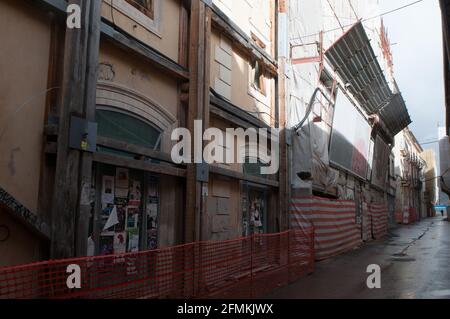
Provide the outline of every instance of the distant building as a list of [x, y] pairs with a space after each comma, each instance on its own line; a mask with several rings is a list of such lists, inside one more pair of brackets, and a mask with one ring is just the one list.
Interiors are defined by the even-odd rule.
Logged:
[[433, 149], [428, 149], [423, 151], [420, 155], [425, 162], [424, 172], [425, 184], [425, 194], [424, 198], [426, 210], [426, 214], [429, 218], [434, 216], [434, 207], [438, 202], [438, 191], [439, 193], [438, 183], [437, 170], [436, 155]]
[[424, 173], [425, 161], [420, 157], [423, 150], [411, 130], [407, 128], [395, 136], [395, 145], [393, 150], [395, 157], [395, 173], [397, 185], [396, 190], [395, 207], [396, 221], [399, 223], [410, 223], [420, 219], [426, 216], [425, 201], [425, 196]]

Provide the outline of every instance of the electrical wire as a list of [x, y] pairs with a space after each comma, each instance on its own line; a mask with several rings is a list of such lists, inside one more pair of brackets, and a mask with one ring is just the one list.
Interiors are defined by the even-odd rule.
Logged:
[[[378, 18], [396, 12], [414, 5], [424, 1], [425, 0], [418, 0], [402, 6], [382, 13], [368, 18], [361, 19], [361, 22], [363, 22]], [[320, 35], [321, 31], [316, 33], [307, 35], [298, 37], [299, 38], [292, 38], [291, 41], [300, 40], [304, 38]], [[341, 30], [341, 27], [332, 29], [326, 30], [324, 30], [323, 33], [327, 33]], [[344, 28], [349, 27], [354, 25], [352, 24], [348, 24], [343, 26]]]
[[298, 124], [293, 127], [293, 131], [297, 133], [298, 136], [299, 134], [299, 132], [298, 132], [303, 125], [305, 123], [312, 111], [313, 106], [317, 95], [319, 92], [330, 102], [328, 103], [333, 103], [324, 93], [320, 87], [317, 87], [312, 95], [310, 100], [304, 117]]
[[433, 140], [429, 141], [425, 141], [418, 144], [420, 145], [425, 145], [430, 144], [439, 143], [440, 140]]
[[348, 0], [350, 7], [352, 10], [354, 14], [356, 19], [359, 20], [359, 18], [351, 2], [351, 0]]
[[41, 97], [54, 90], [59, 89], [62, 87], [56, 86], [44, 90], [34, 95], [28, 99], [23, 103], [13, 110], [15, 111], [6, 118], [10, 118], [9, 119], [5, 124], [3, 128], [0, 132], [0, 142], [7, 129], [9, 124], [14, 122], [10, 120], [16, 115], [26, 106], [32, 102], [34, 102], [37, 98]]
[[331, 4], [329, 0], [327, 0], [328, 4], [329, 4], [330, 8], [332, 11], [339, 25], [343, 32], [345, 31], [344, 28], [344, 26], [342, 25], [340, 20], [336, 13], [335, 9], [334, 8]]

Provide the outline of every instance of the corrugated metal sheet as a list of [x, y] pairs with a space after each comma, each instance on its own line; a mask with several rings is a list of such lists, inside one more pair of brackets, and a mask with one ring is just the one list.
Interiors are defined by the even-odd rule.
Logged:
[[347, 89], [355, 98], [359, 104], [369, 115], [374, 114], [379, 114], [382, 120], [391, 132], [393, 136], [411, 123], [409, 115], [405, 104], [400, 94], [393, 94], [388, 84], [381, 68], [375, 55], [369, 39], [361, 22], [358, 22], [339, 39], [325, 52], [325, 56], [341, 79], [347, 84]]
[[338, 74], [344, 82], [351, 85], [347, 88], [357, 100], [360, 105], [369, 114], [376, 113], [389, 99], [392, 94], [384, 75], [372, 48], [368, 37], [361, 22], [358, 22], [326, 51], [325, 55]]
[[380, 110], [379, 114], [381, 118], [384, 122], [387, 127], [394, 136], [407, 126], [412, 122], [408, 113], [406, 105], [401, 95], [402, 94], [394, 94], [391, 99], [391, 100], [385, 107]]

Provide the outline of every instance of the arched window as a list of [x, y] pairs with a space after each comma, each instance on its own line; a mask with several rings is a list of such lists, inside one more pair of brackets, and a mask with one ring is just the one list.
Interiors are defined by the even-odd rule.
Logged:
[[139, 118], [129, 113], [112, 109], [99, 107], [96, 111], [96, 120], [98, 124], [98, 135], [104, 137], [122, 141], [131, 144], [144, 147], [155, 150], [160, 150], [161, 144], [161, 138], [162, 132], [147, 121], [145, 119]]

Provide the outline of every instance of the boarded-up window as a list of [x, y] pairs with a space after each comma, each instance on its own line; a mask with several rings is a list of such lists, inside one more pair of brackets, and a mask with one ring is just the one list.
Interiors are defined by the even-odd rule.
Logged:
[[129, 3], [144, 14], [152, 19], [154, 18], [154, 0], [125, 0]]
[[251, 72], [251, 85], [261, 93], [265, 95], [265, 83], [264, 70], [262, 64], [258, 61], [254, 61], [251, 65], [252, 69]]

